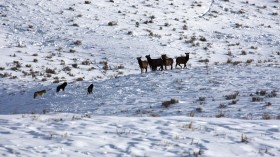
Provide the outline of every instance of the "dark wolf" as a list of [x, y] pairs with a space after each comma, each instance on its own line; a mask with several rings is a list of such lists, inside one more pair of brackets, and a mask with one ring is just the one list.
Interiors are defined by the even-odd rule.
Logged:
[[93, 88], [93, 84], [91, 84], [87, 89], [87, 94], [92, 94]]
[[64, 82], [64, 83], [58, 86], [57, 87], [56, 92], [58, 92], [62, 89], [64, 92], [66, 85], [67, 87], [67, 82]]

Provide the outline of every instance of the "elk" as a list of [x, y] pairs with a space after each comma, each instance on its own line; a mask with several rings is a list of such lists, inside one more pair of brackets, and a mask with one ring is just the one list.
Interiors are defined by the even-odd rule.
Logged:
[[137, 57], [138, 62], [141, 72], [142, 73], [145, 68], [146, 73], [147, 72], [148, 62], [147, 61], [143, 61], [142, 62], [141, 57]]
[[187, 61], [188, 63], [189, 57], [189, 53], [184, 53], [187, 55], [184, 57], [177, 57], [176, 59], [176, 63], [175, 67], [177, 67], [178, 64], [181, 68], [183, 67], [179, 64], [184, 64], [184, 69], [186, 66]]
[[172, 58], [168, 58], [166, 54], [163, 54], [161, 57], [163, 61], [163, 65], [165, 66], [165, 70], [168, 68], [166, 67], [170, 65], [171, 67], [171, 71], [173, 68], [173, 62], [174, 62]]
[[161, 70], [163, 70], [163, 60], [161, 59], [151, 59], [150, 55], [146, 55], [146, 57], [150, 66], [152, 70], [152, 71], [156, 71], [158, 66], [160, 66]]

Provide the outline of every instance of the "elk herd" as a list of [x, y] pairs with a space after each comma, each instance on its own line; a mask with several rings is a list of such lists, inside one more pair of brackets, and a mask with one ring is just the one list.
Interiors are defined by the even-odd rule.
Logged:
[[[137, 57], [138, 62], [141, 72], [142, 73], [144, 69], [146, 73], [149, 65], [152, 71], [156, 71], [159, 66], [160, 70], [163, 70], [163, 65], [166, 71], [168, 65], [169, 67], [170, 65], [171, 70], [173, 69], [173, 65], [174, 61], [172, 58], [167, 57], [167, 56], [168, 55], [164, 54], [160, 56], [162, 57], [161, 58], [153, 59], [149, 56], [151, 55], [146, 55], [147, 60], [148, 61], [144, 60], [142, 62], [141, 57]], [[175, 67], [176, 69], [177, 65], [181, 67], [182, 68], [181, 64], [184, 64], [184, 68], [185, 68], [187, 63], [189, 59], [189, 53], [185, 53], [186, 56], [177, 57], [176, 59], [176, 63]]]

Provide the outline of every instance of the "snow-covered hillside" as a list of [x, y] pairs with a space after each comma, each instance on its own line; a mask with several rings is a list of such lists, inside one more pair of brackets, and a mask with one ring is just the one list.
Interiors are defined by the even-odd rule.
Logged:
[[[280, 93], [280, 2], [276, 0], [257, 1], [253, 0], [208, 0], [202, 1], [188, 0], [88, 0], [19, 0], [15, 1], [1, 0], [0, 5], [0, 66], [0, 152], [1, 156], [165, 156], [280, 156], [279, 137]], [[141, 57], [146, 60], [145, 56], [150, 54], [153, 59], [165, 54], [176, 62], [176, 57], [190, 53], [190, 59], [187, 64], [187, 68], [182, 69], [173, 65], [173, 71], [167, 66], [167, 70], [141, 73], [136, 58]], [[56, 87], [65, 81], [69, 82], [64, 91], [56, 93]], [[46, 90], [46, 94], [33, 99], [33, 93], [42, 90]], [[93, 94], [87, 95], [87, 86], [94, 83]], [[242, 142], [241, 135], [247, 136]]]
[[[1, 38], [6, 42], [1, 45], [2, 49], [1, 57], [6, 61], [1, 63], [0, 67], [6, 68], [1, 72], [5, 77], [42, 80], [50, 82], [61, 80], [71, 81], [80, 78], [87, 80], [116, 77], [132, 73], [139, 73], [136, 58], [150, 54], [154, 58], [158, 58], [162, 54], [166, 54], [170, 57], [174, 58], [188, 52], [192, 53], [189, 65], [198, 66], [203, 64], [207, 58], [211, 64], [222, 64], [228, 61], [237, 62], [248, 62], [255, 65], [279, 65], [279, 34], [280, 30], [279, 23], [279, 2], [271, 0], [266, 2], [252, 1], [216, 1], [211, 5], [212, 0], [200, 1], [171, 1], [167, 0], [155, 1], [141, 1], [135, 0], [110, 2], [101, 0], [93, 1], [87, 5], [84, 0], [65, 1], [61, 0], [55, 1], [44, 1], [27, 0], [11, 1], [5, 0], [1, 6]], [[105, 62], [109, 65], [106, 75], [103, 69]]]
[[226, 157], [246, 156], [246, 157], [269, 156], [279, 156], [279, 121], [272, 120], [268, 121], [221, 119], [190, 118], [181, 116], [179, 117], [133, 117], [95, 116], [67, 114], [52, 114], [48, 115], [22, 115], [0, 116], [1, 141], [0, 148], [1, 156], [95, 156], [125, 156], [129, 157], [142, 156], [173, 156], [199, 157], [201, 156]]

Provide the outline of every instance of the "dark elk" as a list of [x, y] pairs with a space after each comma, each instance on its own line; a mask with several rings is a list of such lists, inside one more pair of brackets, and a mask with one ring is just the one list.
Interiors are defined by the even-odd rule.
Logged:
[[89, 85], [91, 86], [88, 86], [87, 90], [87, 94], [92, 94], [93, 88], [93, 84]]
[[56, 92], [60, 92], [58, 91], [63, 90], [64, 92], [66, 85], [67, 87], [67, 82], [64, 82], [64, 83], [58, 86], [57, 87]]
[[163, 61], [163, 65], [165, 66], [165, 71], [167, 68], [167, 66], [171, 66], [171, 71], [173, 68], [173, 62], [174, 62], [172, 58], [168, 58], [166, 54], [163, 54], [161, 57]]
[[184, 57], [185, 56], [181, 57], [177, 57], [176, 59], [176, 63], [175, 67], [177, 67], [178, 64], [181, 68], [183, 67], [179, 64], [184, 64], [184, 69], [186, 66], [187, 61], [188, 63], [189, 57], [189, 53], [184, 53], [187, 55]]
[[153, 71], [156, 71], [158, 66], [159, 67], [160, 67], [162, 71], [163, 69], [163, 60], [161, 59], [151, 59], [150, 55], [146, 55], [146, 57], [150, 66]]
[[138, 63], [141, 70], [141, 74], [145, 68], [145, 70], [147, 73], [148, 63], [147, 61], [143, 61], [142, 62], [141, 57], [137, 57]]

